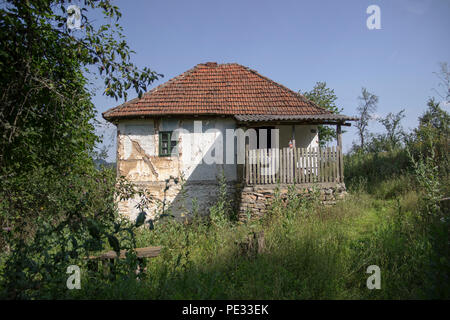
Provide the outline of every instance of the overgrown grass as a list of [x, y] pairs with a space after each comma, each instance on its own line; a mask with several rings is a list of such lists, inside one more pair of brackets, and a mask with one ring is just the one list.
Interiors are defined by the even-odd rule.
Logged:
[[[67, 276], [64, 272], [48, 272], [56, 275], [51, 286], [43, 280], [35, 279], [38, 286], [32, 297], [47, 298], [105, 299], [425, 299], [450, 299], [449, 278], [450, 262], [448, 241], [449, 215], [438, 207], [446, 186], [429, 157], [412, 161], [413, 166], [407, 170], [386, 169], [377, 175], [377, 170], [398, 156], [387, 155], [354, 155], [346, 169], [349, 193], [347, 198], [330, 207], [318, 205], [319, 196], [314, 192], [307, 198], [295, 193], [294, 188], [289, 188], [287, 204], [282, 201], [277, 192], [270, 211], [263, 219], [257, 221], [237, 222], [228, 198], [223, 175], [217, 204], [210, 208], [209, 217], [192, 213], [193, 218], [189, 223], [172, 220], [169, 215], [139, 228], [114, 228], [133, 235], [133, 247], [164, 246], [159, 256], [145, 261], [145, 272], [136, 275], [137, 260], [131, 254], [129, 259], [116, 261], [115, 274], [105, 275], [100, 271], [87, 271], [85, 260], [83, 264], [81, 290], [66, 290], [64, 282]], [[263, 252], [250, 255], [244, 244], [252, 235], [264, 232], [265, 244]], [[377, 265], [381, 271], [381, 290], [367, 289], [367, 267]], [[6, 254], [0, 257], [0, 284], [12, 272], [4, 273]], [[111, 247], [115, 243], [107, 239]], [[102, 249], [113, 249], [104, 245]], [[87, 231], [82, 238], [86, 241]], [[61, 271], [66, 263], [61, 263]]]
[[[428, 290], [433, 284], [427, 274], [432, 248], [424, 232], [417, 226], [416, 215], [418, 197], [416, 192], [410, 191], [395, 200], [381, 200], [367, 194], [355, 194], [333, 207], [322, 207], [309, 203], [299, 203], [298, 207], [277, 208], [264, 220], [244, 224], [234, 223], [218, 226], [205, 220], [187, 224], [183, 224], [170, 220], [156, 224], [154, 230], [141, 229], [138, 236], [138, 246], [160, 245], [164, 247], [159, 257], [148, 260], [146, 276], [139, 281], [133, 278], [111, 282], [109, 286], [97, 288], [94, 282], [84, 279], [82, 290], [77, 292], [77, 297], [88, 298], [179, 299], [416, 299], [427, 298]], [[249, 233], [263, 230], [265, 235], [265, 251], [252, 258], [243, 253], [239, 244]], [[381, 290], [369, 290], [366, 285], [368, 275], [365, 270], [371, 265], [378, 265], [381, 270]]]
[[398, 149], [391, 152], [363, 153], [354, 153], [345, 156], [345, 180], [348, 189], [354, 192], [367, 192], [374, 195], [378, 198], [382, 199], [389, 198], [393, 198], [409, 190], [413, 187], [414, 181], [411, 174], [410, 160], [405, 149]]

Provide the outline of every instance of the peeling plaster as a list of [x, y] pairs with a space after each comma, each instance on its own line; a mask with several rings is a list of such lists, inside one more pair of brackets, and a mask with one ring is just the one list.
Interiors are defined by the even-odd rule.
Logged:
[[[214, 204], [219, 187], [217, 183], [217, 176], [224, 170], [230, 193], [234, 193], [239, 183], [238, 166], [229, 164], [206, 164], [204, 160], [205, 154], [209, 153], [217, 137], [221, 134], [225, 146], [226, 129], [236, 129], [236, 124], [233, 120], [224, 118], [212, 118], [207, 121], [203, 121], [201, 134], [194, 133], [194, 119], [177, 119], [165, 118], [161, 119], [125, 120], [118, 123], [117, 130], [117, 173], [142, 187], [154, 197], [155, 201], [148, 213], [151, 218], [159, 208], [164, 197], [172, 214], [179, 216], [192, 210], [192, 200], [197, 199], [199, 212], [208, 213], [210, 206]], [[159, 131], [171, 131], [179, 128], [187, 130], [176, 136], [178, 152], [176, 156], [164, 157], [159, 157]], [[295, 130], [296, 137], [306, 147], [315, 146], [317, 134], [311, 134], [311, 126], [302, 126]], [[119, 202], [119, 211], [133, 220], [138, 214], [136, 206], [140, 199], [132, 199]], [[284, 126], [280, 125], [280, 146], [286, 145], [291, 137], [291, 126]], [[165, 181], [171, 177], [184, 179], [185, 183], [183, 187], [179, 184], [171, 184], [169, 190], [164, 194]], [[236, 149], [231, 151], [235, 157]], [[223, 155], [225, 161], [227, 149]], [[216, 129], [211, 131], [205, 132], [209, 129]]]

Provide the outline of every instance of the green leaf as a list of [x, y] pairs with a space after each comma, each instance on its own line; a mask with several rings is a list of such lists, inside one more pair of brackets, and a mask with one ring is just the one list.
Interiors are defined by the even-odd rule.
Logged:
[[98, 225], [95, 221], [91, 220], [89, 220], [88, 223], [88, 231], [93, 238], [98, 239], [100, 238], [100, 230]]

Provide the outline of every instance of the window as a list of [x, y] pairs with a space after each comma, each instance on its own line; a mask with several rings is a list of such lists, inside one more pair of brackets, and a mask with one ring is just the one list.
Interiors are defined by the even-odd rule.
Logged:
[[162, 131], [160, 132], [159, 133], [159, 156], [170, 156], [172, 155], [172, 151], [175, 149], [177, 142], [176, 140], [172, 140], [173, 134], [172, 136], [173, 131]]

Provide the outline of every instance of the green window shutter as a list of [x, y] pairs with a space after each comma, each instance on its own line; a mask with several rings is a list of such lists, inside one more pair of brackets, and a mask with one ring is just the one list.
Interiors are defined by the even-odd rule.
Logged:
[[170, 131], [160, 131], [159, 134], [159, 156], [170, 156], [172, 152], [172, 148], [173, 148], [175, 144], [171, 141], [172, 136], [172, 132]]

